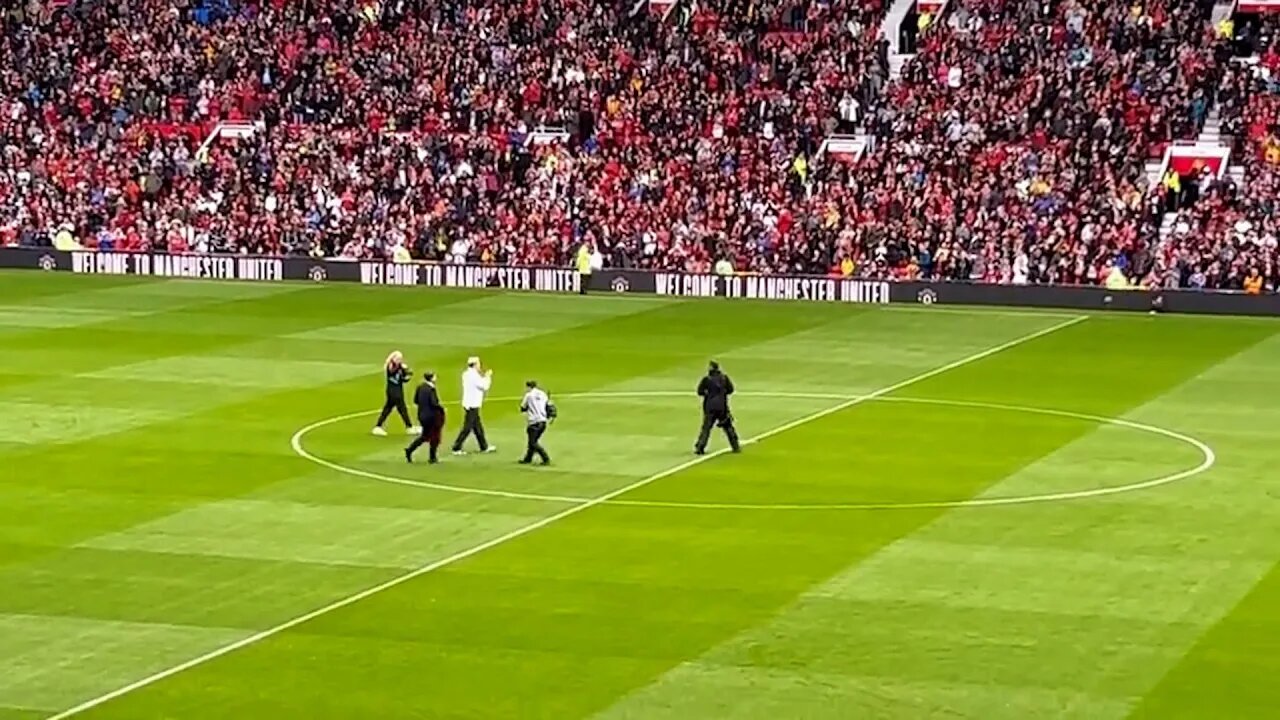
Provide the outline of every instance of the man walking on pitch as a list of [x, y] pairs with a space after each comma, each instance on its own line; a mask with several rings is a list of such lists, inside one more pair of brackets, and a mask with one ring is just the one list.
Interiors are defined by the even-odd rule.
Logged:
[[406, 432], [414, 436], [422, 430], [410, 422], [404, 395], [404, 386], [411, 377], [411, 371], [405, 363], [401, 351], [393, 351], [384, 362], [384, 369], [386, 380], [385, 401], [372, 433], [377, 436], [387, 436], [386, 430], [382, 427], [394, 409], [398, 412], [406, 427]]
[[464, 412], [463, 425], [452, 447], [453, 455], [464, 455], [463, 443], [474, 432], [481, 453], [496, 452], [496, 446], [489, 445], [486, 437], [480, 412], [485, 396], [491, 387], [492, 379], [492, 370], [486, 370], [482, 372], [479, 357], [471, 356], [467, 362], [467, 367], [462, 376], [462, 405]]
[[703, 417], [701, 429], [694, 450], [697, 455], [705, 454], [712, 426], [719, 426], [724, 432], [734, 453], [740, 452], [740, 444], [729, 405], [729, 396], [733, 394], [735, 389], [731, 379], [721, 371], [717, 362], [711, 360], [707, 375], [698, 383], [697, 392], [703, 403]]
[[530, 380], [526, 382], [527, 391], [522, 400], [520, 410], [525, 413], [527, 424], [527, 450], [520, 464], [531, 464], [536, 454], [544, 466], [550, 464], [550, 456], [540, 444], [540, 439], [546, 431], [549, 423], [556, 417], [556, 408], [551, 402], [547, 393], [537, 387], [536, 381]]
[[435, 374], [427, 371], [423, 376], [423, 381], [415, 391], [414, 400], [417, 410], [417, 417], [422, 431], [404, 451], [406, 459], [410, 464], [413, 460], [413, 454], [422, 444], [429, 444], [429, 463], [434, 464], [438, 462], [438, 450], [445, 421], [445, 410], [440, 401], [435, 384]]

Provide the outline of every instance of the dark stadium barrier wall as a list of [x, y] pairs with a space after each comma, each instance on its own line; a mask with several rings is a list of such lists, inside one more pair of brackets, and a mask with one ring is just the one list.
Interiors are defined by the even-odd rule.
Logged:
[[259, 257], [251, 256], [72, 251], [16, 248], [0, 248], [0, 267], [111, 275], [142, 275], [158, 277], [250, 281], [279, 281], [290, 280], [354, 282], [377, 285], [508, 289], [547, 292], [578, 292], [582, 280], [576, 271], [557, 268], [500, 267], [473, 265], [447, 265], [431, 263], [395, 263], [350, 261], [327, 259]]
[[863, 303], [983, 305], [1102, 310], [1149, 311], [1214, 314], [1280, 316], [1280, 294], [1252, 296], [1231, 292], [1112, 290], [1096, 287], [1030, 285], [1026, 286], [954, 282], [893, 282], [786, 276], [720, 276], [628, 270], [604, 270], [593, 275], [589, 286], [591, 290], [693, 297], [718, 297]]
[[733, 275], [729, 276], [631, 270], [601, 270], [592, 275], [588, 288], [598, 291], [651, 294], [679, 297], [711, 297], [789, 300], [870, 304], [886, 304], [892, 301], [893, 283], [881, 281], [834, 279], [822, 277]]
[[914, 282], [895, 285], [895, 302], [916, 302], [922, 304], [936, 304], [1015, 306], [1073, 309], [1088, 311], [1109, 310], [1132, 311], [1152, 311], [1203, 314], [1280, 316], [1280, 296], [1272, 294], [1252, 296], [1237, 292], [1165, 290], [1114, 290], [1093, 286], [1026, 286], [954, 283], [926, 283]]
[[[613, 269], [594, 272], [586, 281], [591, 291], [686, 297], [714, 297], [870, 304], [921, 304], [1019, 306], [1089, 310], [1160, 311], [1189, 313], [1280, 316], [1280, 294], [1253, 296], [1227, 292], [1159, 291], [1114, 291], [1099, 287], [1025, 286], [940, 282], [895, 282], [791, 276], [728, 276]], [[101, 274], [254, 281], [354, 282], [378, 285], [509, 289], [542, 292], [578, 292], [583, 279], [572, 269], [407, 263], [363, 262], [325, 259], [76, 251], [0, 247], [0, 267]]]

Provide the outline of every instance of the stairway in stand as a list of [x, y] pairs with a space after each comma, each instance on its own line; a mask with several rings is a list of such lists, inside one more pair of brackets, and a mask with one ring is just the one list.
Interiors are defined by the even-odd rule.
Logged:
[[891, 81], [895, 81], [900, 77], [902, 69], [916, 54], [903, 51], [907, 49], [901, 46], [900, 30], [904, 20], [915, 4], [916, 0], [894, 0], [886, 12], [881, 28], [884, 37], [889, 43], [889, 77]]
[[[1233, 137], [1222, 135], [1221, 128], [1220, 106], [1214, 105], [1207, 116], [1202, 129], [1197, 138], [1197, 143], [1228, 147], [1232, 145]], [[1228, 165], [1225, 175], [1238, 188], [1245, 188], [1245, 167], [1237, 162]], [[1159, 230], [1159, 236], [1162, 242], [1172, 234], [1177, 220], [1177, 213], [1163, 213]], [[1154, 160], [1145, 164], [1148, 180], [1152, 187], [1161, 181], [1162, 161]]]

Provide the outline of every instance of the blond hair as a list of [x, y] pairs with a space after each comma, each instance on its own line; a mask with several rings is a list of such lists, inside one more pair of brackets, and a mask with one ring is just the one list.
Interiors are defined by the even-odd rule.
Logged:
[[397, 350], [391, 352], [387, 357], [384, 363], [385, 368], [389, 369], [394, 365], [399, 365], [403, 364], [403, 354]]

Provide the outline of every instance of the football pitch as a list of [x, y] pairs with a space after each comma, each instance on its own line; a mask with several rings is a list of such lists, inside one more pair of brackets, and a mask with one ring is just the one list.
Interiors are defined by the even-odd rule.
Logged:
[[[525, 719], [1271, 718], [1280, 704], [1280, 320], [524, 294], [307, 284], [258, 284], [0, 272], [0, 718], [480, 718]], [[460, 421], [458, 376], [467, 355], [479, 355], [496, 376], [484, 419], [499, 452], [406, 465], [401, 422], [389, 420], [390, 438], [369, 434], [383, 394], [382, 359], [399, 348], [415, 370], [439, 370], [451, 438]], [[746, 452], [692, 456], [700, 409], [692, 391], [710, 358], [719, 360], [739, 388], [733, 405]], [[561, 409], [544, 441], [555, 461], [549, 468], [517, 466], [525, 435], [517, 401], [527, 378], [536, 378]]]

